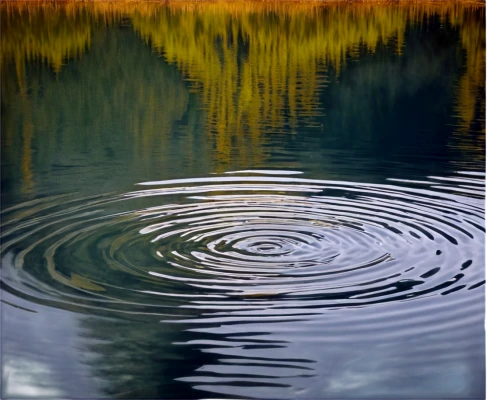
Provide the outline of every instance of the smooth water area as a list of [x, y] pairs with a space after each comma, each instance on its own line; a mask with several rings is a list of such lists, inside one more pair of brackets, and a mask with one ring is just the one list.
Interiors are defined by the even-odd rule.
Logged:
[[485, 362], [484, 318], [485, 68], [485, 5], [456, 2], [395, 4], [279, 3], [5, 3], [1, 3], [2, 131], [1, 183], [2, 335], [2, 398], [126, 398], [407, 399], [484, 398]]

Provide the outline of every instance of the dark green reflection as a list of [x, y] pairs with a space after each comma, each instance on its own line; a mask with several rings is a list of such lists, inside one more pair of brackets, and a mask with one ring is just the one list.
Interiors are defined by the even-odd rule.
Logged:
[[[427, 173], [438, 165], [445, 167], [450, 162], [470, 168], [484, 168], [484, 84], [485, 64], [484, 8], [446, 2], [432, 5], [377, 6], [369, 5], [291, 6], [248, 4], [193, 5], [164, 7], [156, 4], [122, 5], [45, 4], [38, 6], [2, 3], [2, 134], [4, 196], [33, 196], [79, 190], [82, 186], [90, 192], [117, 189], [141, 180], [193, 175], [241, 168], [276, 165], [324, 174], [345, 174], [360, 161], [376, 166], [389, 160], [409, 164], [410, 173]], [[397, 174], [390, 164], [384, 173]], [[311, 152], [322, 162], [311, 162]]]
[[[130, 192], [138, 182], [206, 176], [241, 169], [297, 170], [309, 178], [382, 184], [388, 178], [424, 180], [430, 175], [448, 176], [458, 170], [483, 173], [485, 157], [485, 6], [450, 2], [386, 5], [228, 3], [224, 4], [91, 3], [1, 4], [2, 122], [2, 210], [42, 197], [73, 193], [76, 199], [99, 194]], [[58, 276], [44, 264], [45, 246], [30, 252], [25, 260], [30, 267], [55, 294], [87, 291], [78, 304], [42, 300], [48, 311], [27, 294], [10, 291], [9, 305], [23, 301], [17, 318], [8, 319], [4, 351], [6, 362], [28, 351], [44, 353], [64, 382], [88, 368], [99, 396], [131, 398], [194, 398], [212, 396], [268, 397], [279, 392], [284, 398], [355, 394], [362, 398], [377, 392], [388, 397], [415, 396], [479, 396], [483, 391], [484, 332], [479, 324], [416, 338], [390, 336], [399, 330], [377, 326], [371, 339], [365, 339], [373, 317], [367, 312], [353, 322], [337, 310], [322, 321], [308, 314], [279, 324], [237, 321], [190, 324], [181, 319], [204, 319], [208, 311], [187, 296], [204, 292], [192, 290], [174, 304], [175, 314], [166, 322], [148, 306], [172, 305], [170, 297], [150, 299], [141, 289], [161, 291], [167, 284], [159, 279], [141, 280], [125, 272], [112, 269], [98, 258], [117, 232], [112, 224], [101, 231], [99, 241], [70, 254], [81, 268], [76, 272], [64, 248], [55, 258]], [[45, 318], [52, 327], [68, 316], [74, 337], [81, 341], [75, 355], [78, 366], [66, 374], [55, 353], [71, 352], [51, 330], [51, 342], [31, 334], [37, 317]], [[482, 248], [475, 255], [450, 260], [458, 268], [470, 258], [475, 260], [460, 294], [475, 296], [482, 282]], [[131, 206], [118, 203], [103, 207], [105, 216], [134, 209], [130, 220], [160, 199], [139, 199]], [[140, 237], [144, 254], [127, 245], [123, 252], [144, 269], [153, 270], [148, 238]], [[115, 291], [126, 298], [112, 306], [124, 316], [104, 308], [83, 311], [97, 295], [112, 295]], [[21, 245], [2, 257], [16, 281], [31, 283], [16, 265], [7, 264], [25, 250]], [[29, 222], [30, 212], [43, 217], [43, 210], [30, 206], [15, 215]], [[85, 398], [85, 385], [77, 383], [64, 393]], [[423, 284], [420, 279], [395, 285], [403, 292]], [[370, 388], [356, 385], [358, 376], [371, 377]], [[308, 382], [308, 392], [295, 391], [294, 381]], [[55, 209], [64, 211], [66, 198], [57, 198]], [[52, 227], [24, 240], [36, 242]], [[475, 297], [470, 302], [480, 314], [483, 304]], [[358, 327], [361, 333], [359, 342], [349, 331]], [[53, 228], [65, 228], [67, 220], [59, 220]], [[311, 217], [311, 226], [325, 227]], [[483, 232], [480, 222], [474, 221], [477, 232]], [[246, 302], [245, 297], [234, 297], [230, 301]], [[172, 201], [186, 201], [182, 196], [168, 198]], [[22, 309], [36, 311], [25, 318]], [[426, 273], [436, 268], [435, 264], [424, 267]], [[441, 248], [431, 249], [436, 260]], [[259, 301], [258, 291], [249, 300]], [[400, 379], [401, 370], [411, 378]], [[84, 220], [75, 229], [86, 228]]]

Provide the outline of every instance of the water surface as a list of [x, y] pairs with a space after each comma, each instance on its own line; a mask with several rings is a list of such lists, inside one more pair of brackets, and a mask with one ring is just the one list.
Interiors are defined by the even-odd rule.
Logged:
[[484, 398], [484, 319], [485, 39], [484, 4], [444, 2], [411, 4], [125, 3], [1, 3], [2, 123], [2, 305], [2, 390], [4, 398], [277, 398], [324, 399]]

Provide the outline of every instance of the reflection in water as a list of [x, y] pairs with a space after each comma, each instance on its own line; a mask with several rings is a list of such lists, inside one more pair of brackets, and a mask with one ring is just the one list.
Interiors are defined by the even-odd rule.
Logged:
[[[194, 92], [199, 94], [208, 132], [214, 135], [219, 171], [227, 170], [228, 165], [236, 159], [243, 165], [260, 163], [265, 155], [257, 147], [267, 141], [269, 133], [294, 132], [298, 126], [322, 128], [320, 94], [329, 81], [328, 68], [333, 67], [337, 78], [348, 60], [359, 58], [362, 53], [373, 53], [381, 46], [389, 46], [395, 54], [405, 54], [405, 32], [409, 26], [428, 25], [436, 18], [458, 32], [461, 44], [466, 53], [466, 66], [455, 93], [458, 132], [451, 146], [472, 147], [478, 157], [483, 155], [485, 102], [485, 38], [483, 6], [449, 2], [427, 4], [407, 4], [392, 6], [330, 4], [218, 3], [214, 4], [174, 3], [168, 7], [155, 3], [119, 5], [111, 3], [69, 4], [50, 3], [35, 7], [9, 3], [2, 5], [2, 24], [6, 34], [2, 35], [2, 64], [15, 67], [18, 85], [23, 93], [26, 61], [35, 60], [50, 63], [54, 71], [60, 71], [65, 61], [81, 56], [85, 50], [95, 45], [95, 32], [111, 25], [130, 26], [169, 63], [178, 67]], [[154, 99], [155, 105], [149, 104], [148, 110], [163, 108], [147, 120], [149, 124], [164, 113], [166, 103], [151, 93], [138, 91], [141, 95], [139, 105]], [[138, 122], [144, 119], [144, 112], [137, 110], [141, 117], [131, 114], [144, 140], [153, 140], [147, 128], [157, 128], [157, 124], [147, 127]], [[7, 97], [13, 76], [7, 68], [3, 68]], [[187, 107], [181, 97], [177, 105], [176, 119]], [[122, 81], [123, 90], [137, 81], [132, 78]], [[470, 128], [479, 131], [480, 136], [468, 137]], [[27, 181], [29, 163], [27, 159], [23, 164]], [[28, 126], [24, 143], [29, 143], [31, 137]], [[159, 81], [153, 86], [157, 91], [164, 87]], [[116, 63], [122, 61], [109, 55], [109, 59]], [[131, 76], [136, 70], [122, 69]], [[147, 87], [144, 83], [137, 82], [138, 88]], [[27, 116], [24, 125], [31, 125]], [[108, 43], [103, 52], [111, 48]]]
[[41, 9], [25, 3], [2, 3], [2, 28], [4, 33], [1, 38], [2, 66], [7, 62], [14, 62], [17, 82], [21, 91], [26, 91], [25, 75], [26, 71], [26, 62], [39, 61], [50, 64], [56, 72], [60, 71], [65, 60], [83, 55], [84, 51], [90, 46], [93, 21], [90, 15], [85, 12], [69, 13], [53, 12], [46, 12], [45, 7]]
[[[125, 398], [163, 398], [167, 397], [198, 398], [207, 394], [201, 391], [194, 390], [189, 383], [183, 382], [175, 378], [191, 375], [196, 366], [215, 362], [214, 357], [203, 352], [203, 346], [177, 345], [182, 340], [192, 340], [194, 335], [184, 331], [184, 327], [179, 324], [143, 324], [139, 327], [126, 321], [89, 317], [81, 320], [81, 330], [83, 335], [90, 339], [82, 353], [83, 362], [90, 367], [96, 377], [101, 380], [100, 389], [105, 396]], [[103, 355], [98, 357], [94, 355]]]
[[235, 397], [250, 398], [479, 398], [484, 396], [484, 228], [485, 54], [484, 3], [446, 2], [374, 4], [192, 3], [0, 3], [2, 86], [2, 249], [3, 395], [10, 396], [165, 398]]
[[[317, 397], [372, 390], [364, 379], [360, 387], [352, 384], [350, 375], [332, 383], [323, 376], [324, 359], [300, 352], [298, 343], [306, 347], [332, 340], [334, 348], [353, 339], [362, 347], [415, 340], [429, 352], [435, 351], [434, 336], [443, 331], [456, 330], [452, 346], [469, 344], [467, 330], [471, 321], [481, 329], [482, 312], [477, 308], [481, 303], [484, 281], [484, 177], [464, 172], [457, 178], [464, 187], [451, 186], [448, 178], [433, 177], [406, 187], [317, 180], [248, 171], [224, 176], [142, 183], [148, 188], [127, 193], [88, 199], [61, 197], [29, 203], [4, 210], [3, 250], [9, 291], [35, 303], [59, 307], [96, 316], [119, 316], [126, 321], [106, 323], [97, 318], [85, 319], [82, 325], [96, 344], [87, 344], [87, 350], [107, 357], [85, 361], [101, 379], [107, 379], [104, 391], [111, 396], [159, 396], [167, 391], [186, 392], [182, 383], [194, 383], [193, 389], [248, 397], [248, 384], [262, 397], [292, 396]], [[403, 389], [385, 385], [402, 361], [382, 360], [388, 363], [385, 375], [372, 378], [385, 394]], [[469, 393], [478, 382], [444, 390], [443, 394]], [[412, 363], [427, 363], [431, 358], [449, 362], [447, 350]], [[431, 335], [423, 342], [413, 336], [416, 320], [423, 324], [417, 335]], [[112, 335], [120, 325], [125, 333], [120, 340]], [[453, 364], [459, 378], [469, 373]], [[133, 320], [145, 322], [145, 327], [130, 326]], [[179, 379], [162, 383], [163, 375]], [[161, 329], [154, 321], [166, 323], [166, 329]], [[424, 375], [431, 380], [432, 369]], [[464, 310], [472, 311], [465, 319]], [[367, 311], [347, 312], [361, 308]]]
[[[468, 15], [463, 17], [464, 21], [464, 29], [459, 31], [461, 43], [466, 51], [466, 68], [465, 72], [460, 79], [458, 86], [458, 92], [456, 96], [456, 110], [458, 117], [458, 129], [450, 146], [465, 149], [477, 158], [484, 162], [485, 158], [485, 134], [486, 96], [485, 92], [486, 88], [485, 84], [486, 80], [486, 31], [481, 26], [474, 22], [473, 16]], [[452, 16], [452, 23], [457, 24], [458, 16]], [[484, 15], [482, 15], [482, 23], [484, 23]]]
[[[207, 146], [202, 143], [193, 141], [193, 125], [185, 126], [183, 119], [191, 120], [193, 112], [188, 110], [189, 94], [179, 72], [167, 66], [147, 49], [130, 31], [114, 30], [107, 32], [103, 30], [101, 36], [96, 33], [90, 52], [78, 62], [73, 73], [63, 70], [55, 76], [47, 67], [28, 71], [30, 86], [29, 95], [21, 91], [19, 95], [8, 76], [2, 80], [5, 105], [4, 131], [3, 140], [10, 146], [22, 146], [21, 178], [24, 183], [23, 192], [30, 192], [32, 185], [32, 157], [36, 157], [37, 171], [56, 171], [88, 174], [89, 167], [81, 164], [87, 156], [92, 160], [91, 168], [98, 167], [97, 175], [115, 175], [110, 166], [114, 161], [129, 162], [139, 171], [166, 168], [171, 161], [166, 151], [158, 151], [157, 164], [153, 166], [144, 161], [151, 154], [152, 148], [163, 149], [183, 143], [208, 152]], [[183, 158], [177, 162], [189, 167], [196, 161], [191, 151], [175, 156]], [[6, 152], [7, 162], [17, 165], [17, 153]], [[18, 129], [22, 129], [22, 134], [18, 135]], [[109, 132], [119, 132], [115, 136]], [[17, 176], [9, 176], [13, 181]], [[172, 131], [177, 131], [175, 138]]]

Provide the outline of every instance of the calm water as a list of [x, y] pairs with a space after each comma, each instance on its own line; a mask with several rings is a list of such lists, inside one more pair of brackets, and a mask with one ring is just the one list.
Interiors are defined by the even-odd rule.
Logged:
[[335, 399], [484, 398], [484, 329], [485, 7], [446, 2], [432, 5], [328, 5], [244, 3], [214, 4], [160, 3], [1, 4], [2, 142], [2, 398], [204, 398]]

